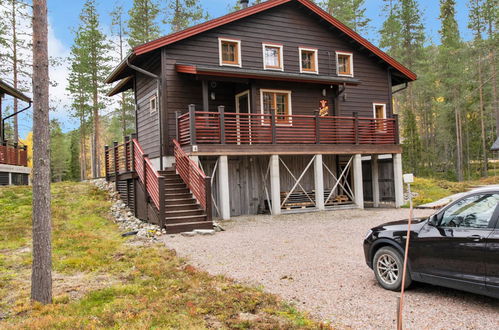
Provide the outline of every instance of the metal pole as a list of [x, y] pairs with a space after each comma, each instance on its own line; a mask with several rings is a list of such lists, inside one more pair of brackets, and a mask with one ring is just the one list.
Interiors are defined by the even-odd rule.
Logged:
[[397, 320], [398, 322], [397, 326], [397, 330], [403, 330], [403, 308], [404, 304], [405, 284], [407, 272], [407, 267], [408, 257], [410, 242], [411, 224], [413, 217], [413, 206], [411, 190], [410, 183], [407, 184], [408, 189], [408, 193], [410, 204], [410, 210], [407, 230], [406, 239], [404, 258], [403, 270], [401, 286], [401, 294], [399, 299], [398, 314]]

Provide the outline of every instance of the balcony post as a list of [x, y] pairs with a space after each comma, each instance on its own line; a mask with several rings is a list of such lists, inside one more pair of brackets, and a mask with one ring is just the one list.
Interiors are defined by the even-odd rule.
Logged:
[[221, 144], [225, 144], [226, 143], [225, 124], [225, 107], [223, 106], [219, 106], [218, 109], [219, 113], [219, 117], [220, 135], [220, 142]]
[[354, 192], [354, 201], [357, 206], [362, 209], [364, 208], [363, 182], [362, 169], [362, 158], [361, 154], [355, 154], [353, 157], [353, 170]]
[[273, 216], [281, 214], [281, 207], [280, 184], [280, 173], [279, 169], [280, 165], [279, 155], [270, 155], [270, 188], [271, 192], [270, 196], [271, 202], [271, 213]]
[[315, 194], [315, 202], [317, 210], [325, 210], [324, 195], [324, 186], [323, 163], [323, 154], [316, 154], [314, 161], [314, 172]]
[[272, 144], [276, 144], [277, 139], [276, 136], [276, 119], [275, 114], [276, 113], [272, 112], [271, 117], [271, 126], [272, 140]]
[[378, 207], [379, 207], [380, 202], [380, 198], [379, 177], [379, 156], [377, 155], [371, 155], [372, 186], [373, 206], [377, 208]]
[[320, 119], [319, 110], [315, 110], [315, 130], [316, 144], [321, 144], [320, 129]]
[[175, 114], [175, 121], [176, 133], [175, 137], [176, 135], [176, 139], [180, 144], [179, 129], [179, 123], [180, 111], [176, 111]]
[[354, 128], [355, 144], [358, 145], [359, 143], [359, 125], [358, 112], [354, 112]]
[[148, 156], [148, 154], [143, 154], [142, 157], [142, 169], [143, 173], [144, 187], [146, 198], [146, 204], [147, 202], [147, 197], [148, 193], [147, 190], [147, 178], [146, 163], [146, 159]]
[[398, 114], [393, 114], [394, 122], [394, 133], [395, 135], [394, 140], [395, 144], [399, 145], [400, 143], [399, 126], [399, 118]]
[[113, 148], [114, 166], [115, 182], [116, 192], [118, 189], [118, 178], [119, 166], [118, 147], [118, 143], [119, 142], [115, 141], [113, 143]]
[[18, 144], [16, 141], [14, 144], [13, 142], [14, 154], [15, 156], [14, 165], [19, 165], [20, 161], [19, 156]]
[[403, 179], [402, 160], [401, 153], [393, 154], [392, 153], [393, 167], [394, 172], [393, 176], [394, 180], [395, 200], [395, 207], [400, 208], [404, 203]]
[[230, 220], [230, 200], [229, 181], [228, 160], [227, 156], [221, 155], [223, 156], [219, 156], [218, 165], [218, 178], [217, 176], [218, 188], [219, 202], [218, 204], [220, 212], [220, 217], [224, 220]]
[[129, 172], [130, 170], [130, 154], [129, 150], [130, 142], [130, 138], [129, 136], [125, 136], [125, 166], [126, 172]]
[[106, 181], [109, 181], [109, 161], [110, 157], [109, 152], [109, 146], [107, 145], [104, 146], [105, 154], [105, 175]]
[[134, 136], [132, 133], [131, 138], [130, 148], [131, 162], [131, 171], [134, 172], [135, 172], [135, 147]]
[[195, 112], [196, 112], [195, 106], [194, 104], [190, 104], [188, 107], [189, 111], [190, 132], [191, 140], [191, 145], [195, 145], [197, 144], [196, 137], [196, 116]]

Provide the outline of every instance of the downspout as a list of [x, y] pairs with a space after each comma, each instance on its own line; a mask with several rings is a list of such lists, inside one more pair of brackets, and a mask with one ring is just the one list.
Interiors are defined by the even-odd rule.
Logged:
[[163, 142], [162, 113], [161, 102], [162, 98], [161, 87], [161, 77], [143, 69], [134, 65], [129, 62], [129, 58], [127, 56], [126, 62], [127, 66], [136, 71], [154, 79], [157, 81], [158, 105], [158, 114], [160, 142], [159, 154], [160, 160], [160, 170], [163, 171]]
[[[6, 117], [2, 119], [1, 128], [1, 136], [2, 142], [5, 141], [5, 121], [12, 117], [17, 115], [32, 107], [32, 101], [29, 101], [29, 102], [28, 106]], [[17, 141], [16, 142], [17, 144]]]
[[405, 83], [404, 87], [403, 87], [392, 92], [392, 95], [402, 91], [408, 88], [408, 82], [405, 82]]

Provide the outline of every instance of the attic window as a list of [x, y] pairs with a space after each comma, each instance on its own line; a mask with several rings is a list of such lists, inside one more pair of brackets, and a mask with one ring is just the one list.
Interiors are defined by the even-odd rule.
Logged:
[[300, 72], [303, 73], [318, 73], [318, 59], [317, 55], [318, 51], [317, 49], [305, 48], [299, 48], [300, 56]]
[[337, 66], [337, 74], [340, 76], [348, 76], [353, 77], [353, 55], [352, 53], [342, 52], [336, 52]]
[[239, 40], [225, 39], [219, 38], [219, 48], [220, 66], [236, 66], [241, 67], [241, 41]]
[[155, 95], [151, 97], [149, 101], [150, 110], [150, 114], [152, 114], [156, 113], [157, 109], [157, 96]]

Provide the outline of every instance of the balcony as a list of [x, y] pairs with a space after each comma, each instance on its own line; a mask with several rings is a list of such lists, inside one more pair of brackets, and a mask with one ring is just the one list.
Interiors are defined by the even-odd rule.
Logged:
[[222, 106], [218, 112], [195, 111], [194, 106], [190, 106], [189, 112], [181, 115], [177, 113], [177, 139], [182, 147], [189, 153], [200, 155], [212, 155], [275, 154], [310, 154], [315, 153], [336, 154], [369, 153], [373, 154], [386, 153], [397, 153], [401, 150], [398, 138], [398, 121], [397, 117], [385, 119], [366, 118], [357, 116], [349, 117], [309, 115], [283, 115], [225, 112]]
[[28, 162], [27, 159], [27, 147], [23, 145], [15, 144], [9, 144], [6, 142], [0, 144], [0, 164], [27, 167]]

